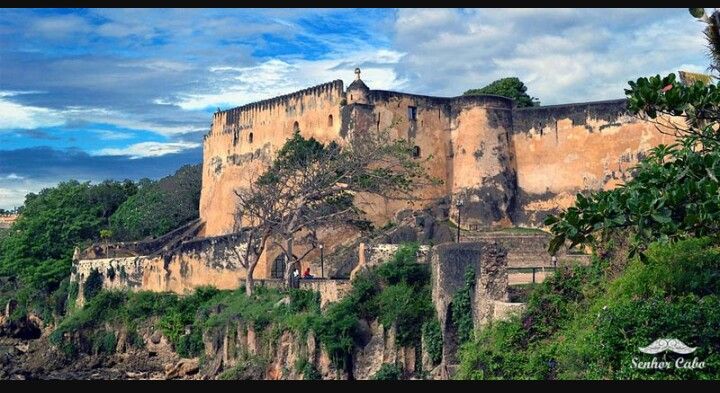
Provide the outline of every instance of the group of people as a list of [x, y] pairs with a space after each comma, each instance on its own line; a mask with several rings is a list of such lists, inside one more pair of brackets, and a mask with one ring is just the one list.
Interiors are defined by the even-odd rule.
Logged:
[[298, 268], [293, 269], [293, 285], [294, 287], [298, 287], [299, 283], [299, 279], [303, 278], [304, 279], [311, 279], [315, 277], [310, 273], [310, 267], [307, 267], [301, 278]]
[[[309, 279], [314, 278], [314, 276], [310, 274], [310, 267], [307, 267], [305, 271], [302, 276], [302, 278]], [[295, 268], [293, 272], [293, 277], [299, 277], [299, 272], [297, 268]]]

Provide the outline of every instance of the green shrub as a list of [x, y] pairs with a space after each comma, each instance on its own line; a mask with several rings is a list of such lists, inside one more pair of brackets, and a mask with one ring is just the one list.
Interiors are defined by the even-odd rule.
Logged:
[[111, 354], [115, 353], [116, 348], [117, 344], [117, 338], [114, 332], [110, 331], [99, 331], [93, 338], [93, 353]]
[[462, 344], [472, 339], [474, 332], [474, 326], [472, 310], [472, 295], [474, 290], [475, 280], [475, 270], [469, 266], [465, 274], [465, 284], [463, 288], [456, 293], [453, 297], [451, 308], [452, 312], [452, 322], [457, 329], [458, 342]]
[[322, 377], [317, 369], [314, 365], [305, 358], [299, 358], [295, 365], [295, 369], [302, 374], [304, 380], [321, 380]]
[[[720, 267], [719, 248], [709, 239], [689, 239], [672, 244], [653, 244], [648, 248], [646, 262], [634, 257], [620, 276], [603, 274], [603, 260], [596, 259], [591, 266], [564, 269], [535, 288], [522, 315], [491, 324], [480, 330], [476, 340], [463, 346], [460, 354], [461, 364], [458, 376], [464, 379], [717, 379], [720, 375], [720, 292], [716, 280]], [[688, 361], [696, 356], [707, 365], [702, 369], [643, 370], [635, 368], [631, 360], [648, 361], [654, 356], [641, 353], [637, 348], [646, 346], [660, 338], [676, 338], [697, 349], [693, 354], [684, 356]], [[674, 361], [678, 355], [667, 353], [655, 355], [659, 360]]]
[[404, 283], [388, 286], [379, 294], [377, 300], [379, 316], [379, 321], [385, 326], [395, 325], [397, 344], [402, 346], [415, 345], [420, 343], [423, 322], [434, 313], [431, 300], [430, 289], [427, 287], [417, 290]]
[[265, 375], [265, 370], [269, 361], [261, 356], [249, 356], [241, 360], [233, 368], [223, 371], [217, 378], [221, 380], [257, 380], [262, 379]]
[[84, 285], [83, 289], [83, 293], [85, 301], [89, 301], [94, 297], [102, 290], [103, 284], [103, 277], [101, 273], [96, 269], [92, 269], [87, 278]]
[[438, 322], [437, 318], [434, 318], [429, 321], [425, 322], [422, 327], [422, 332], [425, 345], [425, 349], [427, 352], [433, 365], [436, 365], [440, 363], [442, 359], [443, 341], [440, 323]]
[[384, 363], [378, 371], [373, 375], [371, 379], [376, 380], [397, 380], [401, 379], [402, 373], [402, 368], [395, 364]]

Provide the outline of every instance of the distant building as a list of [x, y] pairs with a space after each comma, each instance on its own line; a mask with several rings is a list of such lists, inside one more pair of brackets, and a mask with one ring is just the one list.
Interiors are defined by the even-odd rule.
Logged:
[[16, 221], [19, 216], [18, 214], [0, 214], [0, 229], [3, 229], [10, 228], [15, 221]]

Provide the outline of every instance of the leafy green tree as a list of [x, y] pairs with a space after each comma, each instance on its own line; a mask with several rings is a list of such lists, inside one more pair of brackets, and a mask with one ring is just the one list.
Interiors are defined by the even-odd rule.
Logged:
[[519, 78], [515, 77], [509, 77], [496, 80], [484, 87], [477, 89], [471, 89], [464, 92], [463, 95], [486, 95], [484, 94], [496, 95], [511, 98], [517, 103], [517, 107], [526, 107], [539, 106], [540, 104], [537, 98], [529, 96], [527, 93], [527, 88]]
[[125, 201], [110, 218], [110, 226], [116, 239], [121, 240], [139, 240], [149, 236], [160, 236], [199, 216], [198, 210], [201, 184], [201, 165], [187, 165], [179, 169], [174, 175], [166, 177], [156, 182], [145, 179], [138, 183], [137, 192]]
[[18, 289], [13, 295], [23, 307], [33, 307], [34, 311], [47, 314], [48, 310], [53, 310], [50, 294], [64, 287], [60, 284], [69, 278], [72, 254], [75, 246], [86, 246], [97, 239], [101, 229], [107, 226], [107, 218], [114, 210], [133, 190], [128, 181], [123, 183], [110, 181], [93, 186], [89, 182], [67, 181], [59, 184], [55, 187], [44, 189], [37, 194], [27, 194], [23, 212], [0, 244], [0, 277], [8, 277]]

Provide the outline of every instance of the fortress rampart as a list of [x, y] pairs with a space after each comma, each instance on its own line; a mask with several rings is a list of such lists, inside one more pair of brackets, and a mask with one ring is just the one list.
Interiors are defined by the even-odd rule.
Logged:
[[[232, 238], [238, 231], [236, 190], [258, 177], [294, 131], [326, 143], [334, 140], [342, 145], [349, 133], [389, 130], [392, 136], [412, 141], [420, 158], [430, 158], [426, 168], [430, 175], [442, 180], [442, 184], [417, 188], [416, 201], [390, 200], [374, 195], [363, 195], [357, 202], [377, 228], [398, 220], [398, 213], [409, 210], [429, 209], [456, 223], [458, 215], [456, 201], [462, 200], [460, 226], [466, 230], [486, 230], [513, 227], [542, 227], [545, 216], [572, 205], [577, 193], [592, 190], [611, 189], [632, 177], [631, 169], [654, 145], [672, 143], [672, 137], [659, 132], [655, 125], [628, 114], [625, 100], [616, 100], [525, 108], [516, 108], [512, 99], [489, 95], [479, 96], [437, 97], [371, 89], [363, 83], [357, 70], [356, 80], [346, 87], [340, 79], [293, 93], [214, 113], [210, 130], [204, 138], [200, 221], [167, 237], [164, 248], [159, 241], [112, 247], [112, 253], [104, 256], [100, 245], [78, 254], [76, 266], [83, 268], [73, 278], [78, 280], [100, 265], [125, 266], [127, 277], [119, 284], [137, 289], [186, 291], [200, 285], [216, 285], [223, 288], [237, 287], [244, 277], [244, 270], [237, 265]], [[310, 250], [301, 270], [308, 266], [317, 277], [322, 270], [325, 278], [348, 275], [363, 258], [357, 247], [364, 241], [356, 227], [340, 225], [318, 231], [318, 239], [326, 251]], [[503, 244], [507, 249], [508, 261], [514, 266], [545, 263], [543, 236], [527, 236], [523, 239], [489, 234], [478, 241]], [[276, 278], [277, 272], [283, 272], [281, 249], [270, 245], [261, 256], [256, 272], [257, 279]], [[310, 248], [300, 241], [295, 248], [302, 254]], [[432, 241], [447, 242], [450, 234]]]

